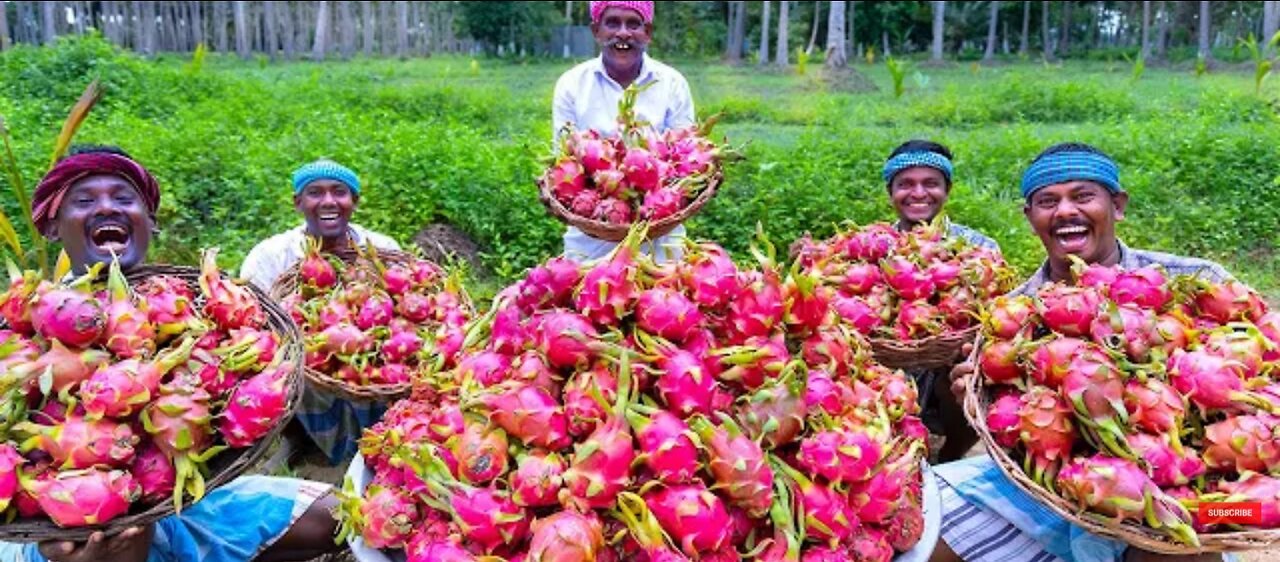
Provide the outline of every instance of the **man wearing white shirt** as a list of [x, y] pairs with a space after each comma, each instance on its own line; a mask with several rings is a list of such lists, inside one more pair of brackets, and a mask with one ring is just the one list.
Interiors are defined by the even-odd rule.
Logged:
[[[601, 1], [590, 3], [593, 35], [601, 49], [601, 55], [578, 65], [563, 74], [556, 83], [553, 104], [553, 134], [558, 142], [565, 126], [570, 125], [578, 130], [593, 129], [608, 137], [617, 133], [618, 104], [627, 86], [653, 84], [638, 94], [634, 110], [638, 119], [649, 122], [658, 131], [695, 125], [694, 107], [687, 81], [678, 71], [646, 55], [645, 50], [650, 41], [652, 30], [653, 2], [633, 1]], [[571, 225], [564, 236], [565, 256], [581, 262], [606, 256], [617, 244], [591, 237]], [[659, 260], [680, 258], [686, 231], [682, 224], [668, 234], [655, 240], [657, 246], [670, 251], [655, 254]], [[647, 242], [642, 249], [649, 254], [653, 250]]]
[[[307, 237], [320, 238], [323, 251], [345, 248], [352, 243], [384, 250], [399, 250], [400, 246], [391, 238], [350, 223], [350, 218], [360, 198], [360, 182], [355, 173], [348, 168], [330, 160], [319, 160], [300, 167], [292, 176], [295, 207], [305, 220], [303, 224], [260, 242], [247, 255], [240, 269], [240, 277], [269, 292], [278, 277], [304, 258], [304, 245]], [[357, 442], [362, 430], [376, 422], [385, 411], [385, 406], [377, 402], [359, 403], [341, 399], [331, 394], [305, 385], [296, 418], [309, 436], [334, 466], [348, 460], [357, 452]]]

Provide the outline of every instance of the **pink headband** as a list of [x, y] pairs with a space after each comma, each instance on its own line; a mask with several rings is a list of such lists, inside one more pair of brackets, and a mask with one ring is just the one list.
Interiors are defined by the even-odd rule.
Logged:
[[601, 16], [606, 9], [610, 7], [619, 7], [633, 10], [639, 13], [645, 23], [651, 23], [653, 18], [653, 12], [654, 6], [652, 1], [592, 1], [590, 4], [590, 11], [592, 23], [599, 23]]

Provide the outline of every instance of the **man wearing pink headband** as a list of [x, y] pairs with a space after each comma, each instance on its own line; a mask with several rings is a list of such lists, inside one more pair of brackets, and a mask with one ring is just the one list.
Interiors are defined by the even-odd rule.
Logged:
[[[577, 130], [594, 129], [605, 135], [616, 135], [618, 104], [625, 88], [633, 84], [653, 84], [638, 95], [635, 107], [637, 117], [652, 124], [660, 131], [692, 125], [695, 121], [694, 106], [688, 84], [683, 75], [669, 66], [646, 56], [645, 51], [651, 39], [654, 2], [603, 1], [590, 3], [591, 29], [601, 52], [600, 56], [577, 65], [562, 75], [556, 83], [553, 101], [553, 133], [558, 142], [564, 126], [569, 125]], [[593, 238], [570, 226], [564, 236], [566, 257], [581, 261], [603, 257], [615, 247], [614, 243]], [[685, 230], [682, 224], [669, 234], [654, 241], [657, 246], [671, 251], [658, 252], [657, 259], [678, 258]], [[646, 243], [644, 250], [648, 252], [653, 249]]]

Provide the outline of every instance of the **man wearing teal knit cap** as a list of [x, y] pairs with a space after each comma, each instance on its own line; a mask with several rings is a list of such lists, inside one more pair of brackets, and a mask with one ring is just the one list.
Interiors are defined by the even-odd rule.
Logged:
[[[400, 246], [391, 238], [351, 223], [350, 219], [360, 199], [362, 185], [354, 171], [332, 160], [322, 159], [299, 167], [292, 175], [293, 200], [295, 208], [303, 217], [303, 224], [262, 241], [248, 253], [239, 271], [242, 277], [268, 292], [280, 275], [302, 260], [307, 237], [320, 238], [324, 250], [344, 248], [353, 243], [364, 246], [371, 245], [380, 250], [399, 250]], [[375, 403], [362, 404], [346, 401], [308, 387], [304, 390], [296, 418], [332, 464], [336, 465], [354, 456], [361, 431], [379, 419], [385, 408]]]

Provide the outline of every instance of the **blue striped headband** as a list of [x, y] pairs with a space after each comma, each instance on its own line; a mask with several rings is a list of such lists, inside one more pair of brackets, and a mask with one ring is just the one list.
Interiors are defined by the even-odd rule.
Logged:
[[1032, 163], [1024, 173], [1021, 182], [1021, 191], [1024, 198], [1028, 198], [1041, 188], [1070, 181], [1093, 181], [1103, 186], [1113, 194], [1121, 191], [1118, 166], [1112, 159], [1102, 154], [1078, 151], [1049, 154]]
[[302, 166], [295, 171], [292, 176], [292, 182], [295, 194], [300, 193], [305, 186], [317, 180], [326, 179], [342, 182], [357, 196], [360, 192], [360, 183], [354, 171], [331, 160], [322, 159]]
[[914, 151], [901, 153], [889, 159], [884, 165], [882, 174], [885, 182], [889, 182], [900, 172], [908, 168], [921, 166], [933, 168], [941, 172], [950, 183], [954, 167], [949, 159], [938, 153], [927, 151]]

